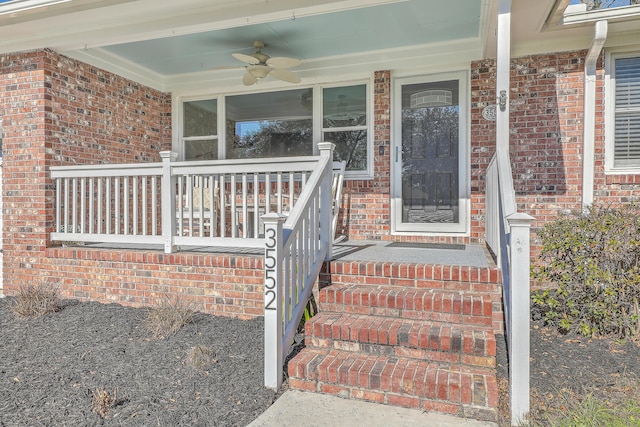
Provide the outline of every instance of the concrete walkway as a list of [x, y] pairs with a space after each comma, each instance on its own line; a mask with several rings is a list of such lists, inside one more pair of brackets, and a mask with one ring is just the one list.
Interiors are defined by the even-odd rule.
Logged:
[[334, 427], [341, 426], [356, 427], [361, 426], [370, 427], [497, 427], [497, 424], [434, 413], [428, 413], [418, 410], [345, 399], [339, 397], [321, 394], [288, 390], [270, 407], [257, 419], [251, 423], [248, 427]]

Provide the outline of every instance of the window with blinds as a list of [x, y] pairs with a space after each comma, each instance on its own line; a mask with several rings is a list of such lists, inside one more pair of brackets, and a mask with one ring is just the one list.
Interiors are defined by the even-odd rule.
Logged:
[[640, 57], [615, 58], [615, 105], [614, 122], [615, 126], [614, 135], [614, 168], [640, 167]]

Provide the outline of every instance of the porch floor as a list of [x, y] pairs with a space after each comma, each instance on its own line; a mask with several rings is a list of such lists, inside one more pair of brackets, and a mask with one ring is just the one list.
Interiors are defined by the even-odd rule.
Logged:
[[[457, 245], [435, 244], [401, 243], [353, 240], [334, 244], [332, 260], [351, 261], [394, 262], [479, 267], [479, 268], [496, 266], [487, 250], [482, 245]], [[257, 248], [221, 247], [217, 248], [189, 246], [190, 247], [181, 247], [181, 252], [212, 253], [247, 255], [263, 255], [264, 249]], [[98, 244], [88, 244], [84, 247], [91, 248], [120, 249], [160, 251], [164, 249], [161, 245], [141, 244], [121, 244], [102, 243]]]

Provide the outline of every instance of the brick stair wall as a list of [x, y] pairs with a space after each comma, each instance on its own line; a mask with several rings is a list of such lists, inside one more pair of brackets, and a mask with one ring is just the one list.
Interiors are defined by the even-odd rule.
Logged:
[[325, 287], [318, 294], [318, 314], [305, 324], [305, 348], [288, 363], [289, 386], [294, 389], [326, 393], [348, 398], [459, 415], [478, 419], [495, 421], [498, 396], [496, 377], [496, 333], [502, 325], [499, 286], [499, 271], [493, 268], [480, 269], [467, 267], [404, 265], [391, 263], [362, 263], [331, 261], [332, 274], [324, 274]]

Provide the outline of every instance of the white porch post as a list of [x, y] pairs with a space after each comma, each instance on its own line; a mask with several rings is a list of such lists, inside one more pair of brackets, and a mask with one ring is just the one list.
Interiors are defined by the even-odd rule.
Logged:
[[265, 246], [264, 269], [265, 273], [264, 288], [264, 349], [265, 353], [264, 360], [264, 378], [265, 386], [274, 389], [278, 389], [282, 383], [283, 375], [283, 326], [282, 277], [282, 253], [280, 249], [283, 244], [283, 227], [286, 217], [277, 213], [269, 213], [262, 216], [265, 229]]
[[[511, 425], [517, 425], [525, 420], [530, 410], [529, 371], [530, 343], [530, 250], [530, 228], [533, 217], [523, 213], [515, 213], [506, 218], [509, 225], [509, 261], [510, 265], [508, 283], [510, 288], [508, 294], [509, 301], [503, 301], [509, 312], [507, 329], [508, 341]], [[498, 11], [496, 81], [496, 151], [505, 153], [507, 160], [510, 147], [509, 103], [510, 97], [510, 73], [511, 55], [510, 51], [511, 23], [511, 0], [499, 0]], [[512, 176], [503, 176], [507, 181], [511, 181]], [[507, 188], [514, 188], [510, 184]]]
[[161, 151], [160, 155], [162, 159], [162, 174], [161, 197], [162, 227], [162, 233], [165, 253], [172, 253], [174, 250], [174, 241], [176, 225], [176, 211], [175, 190], [176, 180], [171, 171], [171, 162], [177, 160], [178, 153], [170, 151]]
[[500, 0], [499, 5], [497, 28], [497, 53], [496, 76], [496, 97], [497, 101], [496, 110], [496, 150], [500, 149], [509, 150], [509, 108], [510, 86], [510, 34], [511, 12], [511, 0]]
[[510, 230], [509, 255], [511, 263], [509, 283], [510, 283], [509, 301], [505, 301], [511, 308], [508, 329], [510, 333], [510, 338], [508, 343], [511, 421], [511, 425], [518, 425], [525, 421], [530, 409], [530, 312], [530, 227], [534, 218], [524, 213], [516, 213], [506, 217]]
[[[320, 218], [320, 227], [321, 245], [328, 248], [325, 260], [330, 260], [332, 256], [333, 231], [332, 228], [333, 204], [332, 189], [332, 180], [330, 175], [329, 178], [323, 180], [321, 185]], [[335, 144], [328, 142], [320, 142], [318, 145], [321, 158], [328, 158], [330, 167], [333, 159], [333, 151], [335, 147]]]

